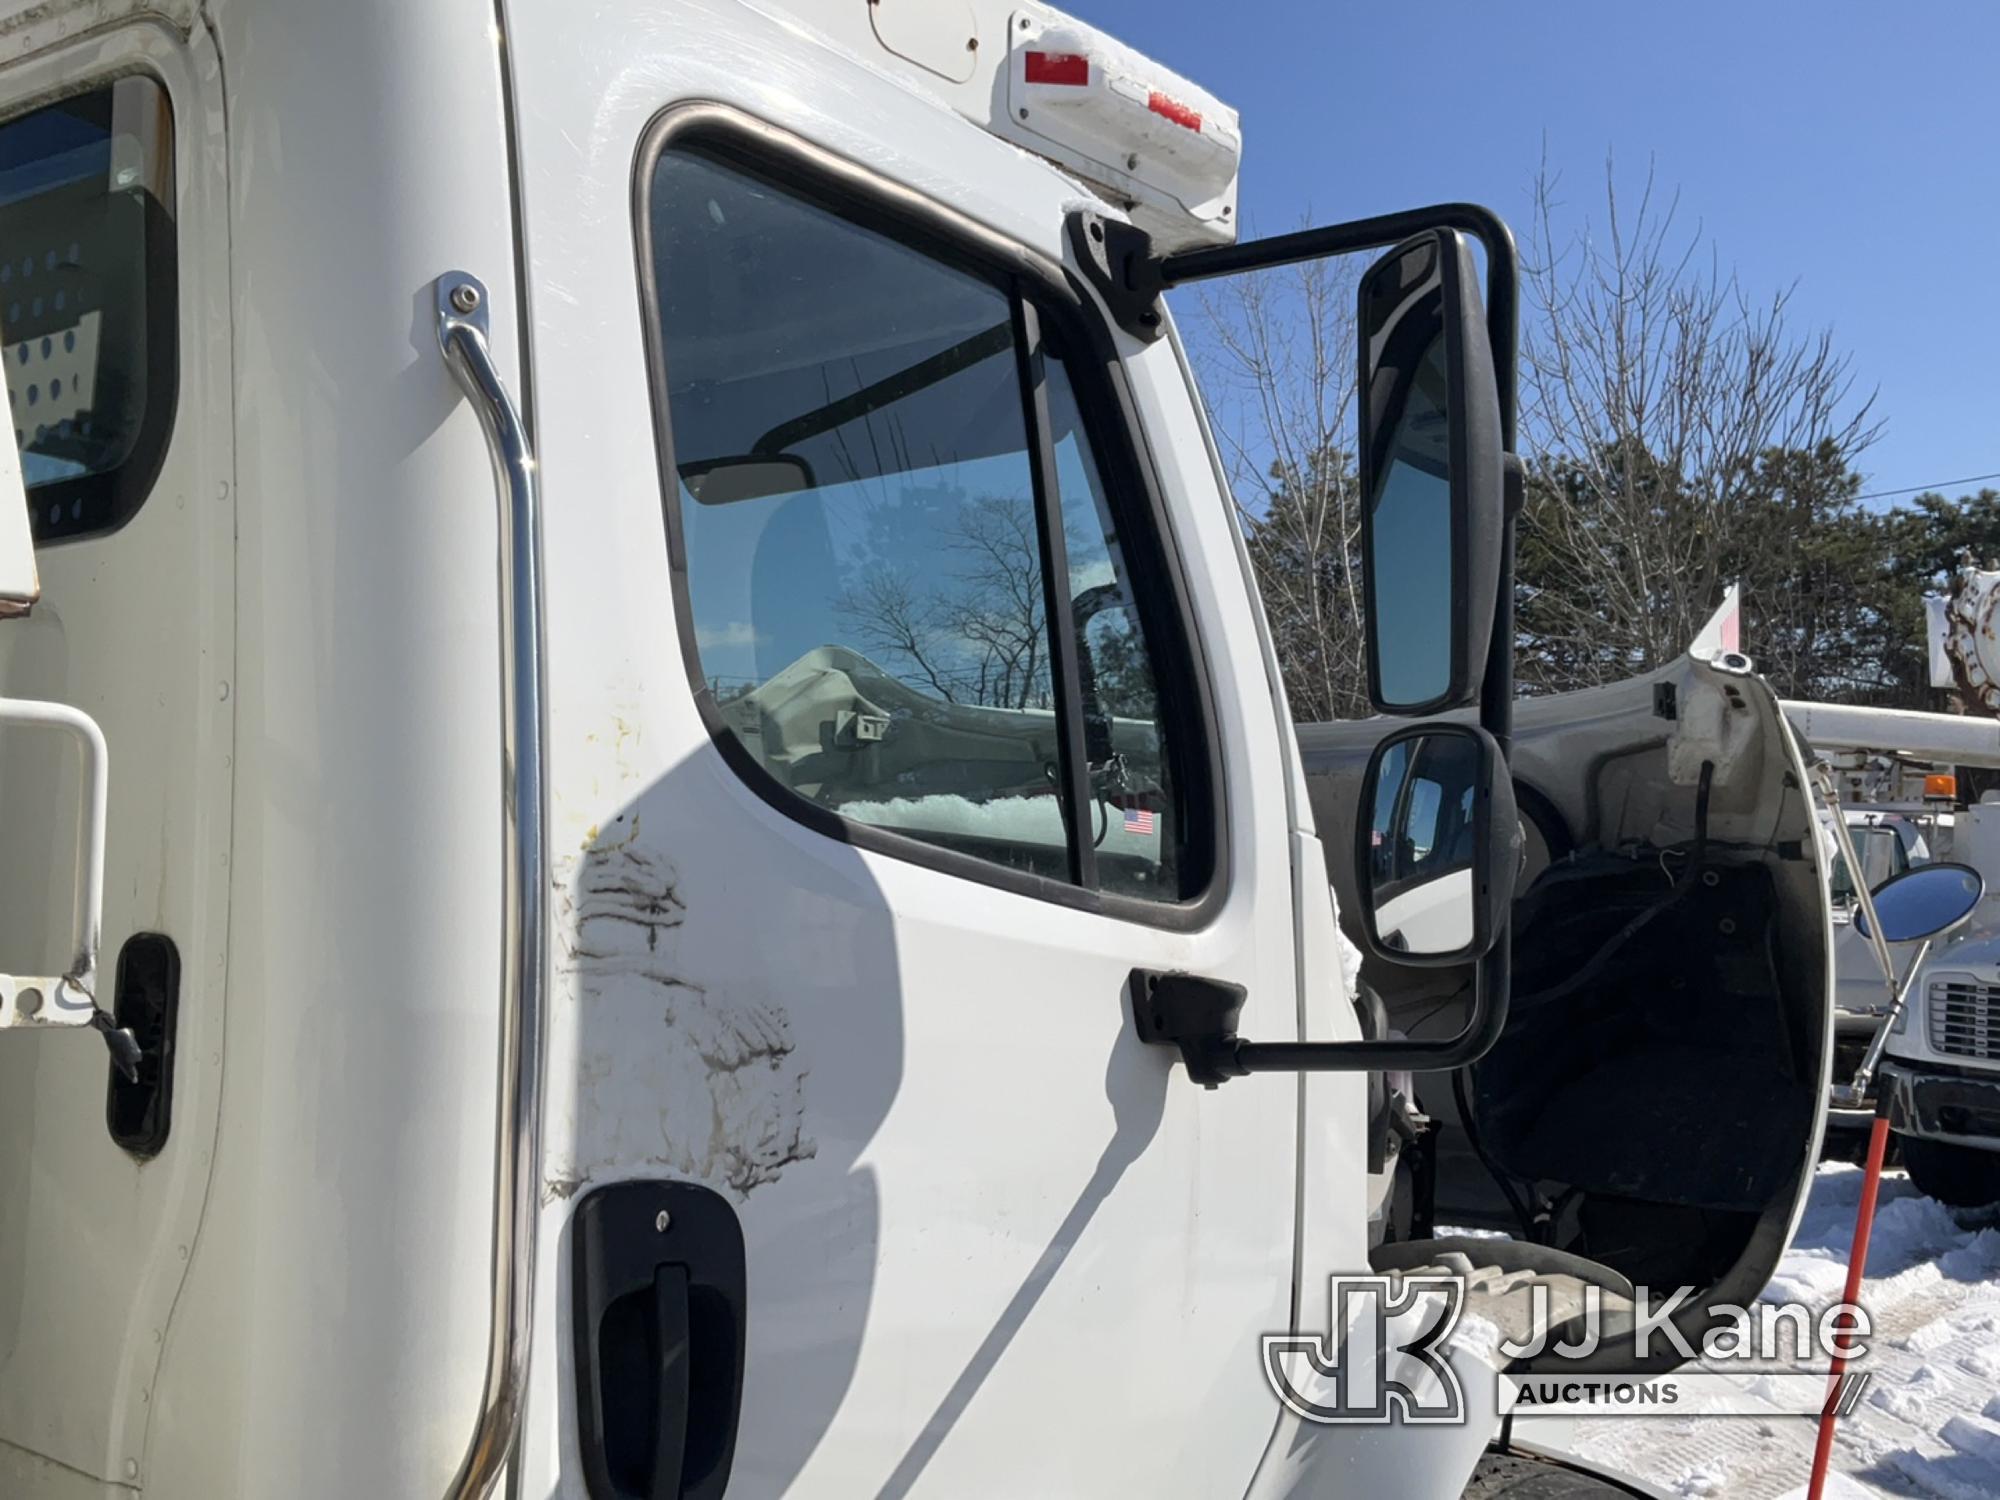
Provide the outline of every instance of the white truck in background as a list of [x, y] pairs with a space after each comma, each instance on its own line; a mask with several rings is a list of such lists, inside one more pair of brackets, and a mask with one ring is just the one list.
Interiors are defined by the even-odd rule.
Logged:
[[[1236, 1496], [1628, 1494], [1510, 1441], [1498, 1415], [1519, 1368], [1467, 1370], [1464, 1421], [1325, 1424], [1280, 1405], [1259, 1349], [1273, 1331], [1318, 1332], [1340, 1360], [1328, 1277], [1458, 1255], [1503, 1276], [1696, 1287], [1676, 1323], [1755, 1296], [1796, 1222], [1819, 1141], [1829, 1040], [1825, 887], [1797, 750], [1766, 687], [1731, 653], [1684, 662], [1576, 712], [1511, 706], [1514, 248], [1492, 214], [1451, 204], [1237, 243], [1238, 116], [1193, 83], [1044, 5], [973, 0], [605, 0], [584, 13], [524, 0], [5, 0], [0, 27], [0, 331], [20, 464], [0, 469], [0, 943], [0, 1492], [13, 1500], [951, 1495]], [[1361, 283], [1371, 700], [1336, 825], [1293, 728], [1216, 450], [1168, 309], [1174, 287], [1336, 253], [1376, 257]], [[1467, 1088], [1505, 1165], [1556, 1208], [1533, 1243], [1448, 1241], [1394, 1211], [1400, 1074]], [[1438, 880], [1459, 904], [1431, 938], [1375, 922], [1375, 909]], [[1344, 976], [1339, 919], [1367, 951], [1365, 998]], [[1700, 940], [1729, 964], [1646, 966]], [[1691, 1004], [1730, 1018], [1689, 1040]]]
[[[1985, 892], [1968, 919], [1934, 944], [1891, 954], [1895, 985], [1909, 992], [1888, 1020], [1871, 1086], [1884, 1104], [1912, 1182], [1931, 1196], [1959, 1206], [2000, 1202], [2000, 794], [1990, 791], [1953, 813], [1946, 859], [1975, 872]], [[2000, 644], [1992, 627], [2000, 599], [2000, 573], [1968, 566], [1958, 570], [1946, 595], [1928, 601], [1932, 685], [1953, 691], [1965, 712], [1948, 714], [1799, 703], [1785, 705], [1797, 732], [1824, 755], [1952, 767], [1929, 779], [1927, 790], [1956, 791], [1960, 774], [2000, 771]], [[1887, 994], [1878, 967], [1874, 980], [1878, 993]]]

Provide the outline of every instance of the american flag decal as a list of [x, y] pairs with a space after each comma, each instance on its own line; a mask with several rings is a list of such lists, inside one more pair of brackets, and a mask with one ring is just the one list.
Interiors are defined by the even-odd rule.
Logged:
[[1152, 837], [1156, 832], [1156, 815], [1152, 810], [1141, 808], [1126, 808], [1123, 813], [1123, 826], [1126, 833]]

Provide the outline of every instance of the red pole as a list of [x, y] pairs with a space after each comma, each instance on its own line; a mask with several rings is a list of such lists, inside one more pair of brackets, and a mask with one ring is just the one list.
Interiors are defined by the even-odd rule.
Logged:
[[[1888, 1138], [1887, 1098], [1886, 1094], [1879, 1100], [1871, 1131], [1843, 1301], [1850, 1306], [1858, 1304]], [[1831, 1359], [1829, 1391], [1820, 1419], [1807, 1500], [1821, 1500], [1826, 1482], [1837, 1415], [1838, 1398], [1846, 1360], [1837, 1355]], [[1852, 1315], [1842, 1318], [1843, 1327], [1852, 1331]]]

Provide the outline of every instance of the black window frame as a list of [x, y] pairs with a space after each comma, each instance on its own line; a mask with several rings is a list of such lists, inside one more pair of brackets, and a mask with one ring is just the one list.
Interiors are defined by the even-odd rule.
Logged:
[[[1185, 564], [1150, 453], [1145, 449], [1121, 356], [1102, 311], [1077, 278], [1051, 258], [859, 164], [728, 105], [691, 101], [662, 110], [641, 135], [634, 163], [632, 202], [638, 291], [670, 581], [682, 663], [698, 712], [719, 754], [760, 798], [794, 821], [835, 840], [972, 882], [1153, 927], [1190, 931], [1211, 922], [1229, 888], [1227, 810], [1212, 678], [1195, 620]], [[1071, 881], [1017, 869], [880, 826], [860, 823], [803, 798], [779, 781], [727, 727], [703, 670], [693, 626], [649, 209], [654, 168], [668, 149], [703, 156], [994, 285], [1008, 298], [1012, 313], [1047, 599]], [[1090, 813], [1073, 616], [1062, 559], [1062, 525], [1043, 371], [1043, 325], [1052, 328], [1114, 522], [1155, 680], [1163, 754], [1169, 756], [1181, 866], [1179, 895], [1141, 898], [1098, 886], [1087, 822]]]
[[[183, 125], [175, 92], [164, 77], [149, 67], [129, 66], [84, 79], [22, 108], [0, 110], [0, 128], [78, 98], [111, 91], [128, 78], [142, 79], [160, 91], [171, 133], [166, 143], [167, 202], [147, 193], [142, 207], [146, 233], [145, 294], [147, 404], [129, 454], [114, 468], [29, 489], [21, 475], [35, 550], [110, 537], [125, 529], [145, 507], [164, 468], [177, 425], [181, 380], [181, 355], [179, 291], [180, 153]], [[78, 501], [96, 499], [100, 503], [75, 522], [68, 514]], [[13, 337], [0, 325], [0, 353], [13, 345]], [[44, 519], [44, 506], [64, 514], [53, 526]]]

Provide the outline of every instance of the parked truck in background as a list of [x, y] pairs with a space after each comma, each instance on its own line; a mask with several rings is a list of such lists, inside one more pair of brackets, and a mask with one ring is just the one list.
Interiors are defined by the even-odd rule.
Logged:
[[1987, 892], [1968, 923], [1951, 937], [1903, 963], [1916, 965], [1908, 998], [1889, 1023], [1876, 1087], [1886, 1099], [1890, 1122], [1912, 1181], [1927, 1194], [1952, 1205], [1977, 1206], [2000, 1202], [2000, 893], [2000, 793], [1991, 793], [1958, 814], [1953, 860], [1977, 871]]
[[[1460, 1423], [1320, 1424], [1278, 1404], [1259, 1348], [1269, 1332], [1332, 1329], [1328, 1277], [1459, 1253], [1502, 1273], [1548, 1267], [1529, 1242], [1447, 1243], [1392, 1204], [1413, 1074], [1467, 1092], [1495, 1160], [1559, 1209], [1534, 1238], [1575, 1249], [1569, 1283], [1693, 1285], [1681, 1325], [1761, 1288], [1796, 1221], [1819, 1139], [1829, 1043], [1826, 888], [1796, 743], [1746, 661], [1712, 653], [1568, 710], [1511, 705], [1515, 255], [1493, 215], [1453, 204], [1239, 242], [1236, 112], [1139, 53], [1038, 3], [435, 0], [419, 5], [262, 0], [10, 0], [0, 11], [0, 327], [20, 473], [1, 472], [0, 730], [0, 1493], [26, 1500], [378, 1496], [1451, 1495], [1547, 1479], [1545, 1460], [1500, 1440], [1506, 1382], [1484, 1369]], [[1333, 800], [1295, 734], [1217, 453], [1169, 310], [1174, 288], [1331, 254], [1360, 254], [1371, 701]], [[1340, 921], [1367, 955], [1359, 994], [1345, 972]]]
[[[1927, 1194], [1958, 1206], [2000, 1202], [2000, 893], [2000, 795], [1988, 790], [1970, 805], [1939, 804], [1934, 816], [1952, 819], [1943, 856], [1976, 872], [1986, 891], [1968, 920], [1936, 943], [1891, 954], [1896, 983], [1909, 992], [1888, 1023], [1878, 1074], [1873, 1079], [1912, 1181]], [[1945, 796], [2000, 769], [2000, 698], [1994, 686], [2000, 659], [1992, 624], [2000, 599], [2000, 574], [1967, 565], [1956, 573], [1946, 594], [1928, 601], [1931, 685], [1951, 691], [1962, 713], [1945, 714], [1808, 704], [1786, 705], [1801, 735], [1828, 754], [1941, 768], [1927, 777], [1925, 790]]]

